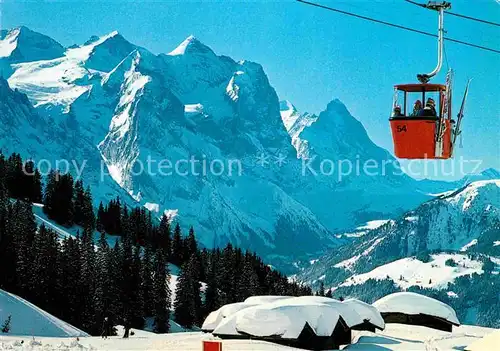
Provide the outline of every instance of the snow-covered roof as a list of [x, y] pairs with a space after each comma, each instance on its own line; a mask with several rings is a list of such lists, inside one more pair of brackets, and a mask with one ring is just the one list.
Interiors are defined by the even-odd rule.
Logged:
[[239, 333], [247, 334], [252, 336], [261, 337], [279, 336], [284, 339], [294, 339], [298, 338], [307, 323], [310, 326], [317, 336], [331, 336], [335, 327], [339, 320], [340, 314], [338, 310], [331, 305], [313, 302], [309, 302], [295, 303], [289, 300], [286, 304], [281, 303], [270, 306], [270, 304], [262, 305], [241, 311], [236, 320], [236, 328]]
[[[382, 329], [384, 328], [384, 322], [377, 310], [371, 306], [355, 300], [345, 303], [330, 298], [314, 296], [303, 296], [301, 297], [277, 298], [272, 302], [260, 304], [243, 309], [223, 319], [213, 331], [213, 335], [232, 335], [236, 336], [247, 335], [258, 337], [279, 337], [285, 339], [296, 339], [304, 329], [307, 323], [317, 336], [331, 336], [340, 318], [350, 327], [363, 324], [365, 320]], [[258, 297], [254, 297], [253, 301], [263, 301]]]
[[244, 301], [245, 303], [256, 304], [270, 303], [273, 302], [280, 300], [287, 299], [291, 298], [293, 296], [286, 296], [266, 295], [263, 295], [259, 296], [253, 296], [249, 297]]
[[245, 302], [236, 303], [228, 304], [223, 306], [217, 310], [210, 313], [206, 318], [203, 324], [201, 329], [205, 331], [213, 331], [221, 322], [225, 318], [243, 309], [254, 306], [255, 304]]
[[388, 295], [374, 302], [373, 306], [377, 308], [380, 313], [402, 313], [410, 315], [414, 315], [423, 314], [444, 319], [455, 325], [460, 325], [460, 323], [453, 308], [442, 302], [426, 296], [409, 292], [400, 292]]
[[375, 326], [382, 330], [385, 329], [385, 322], [377, 308], [371, 305], [359, 300], [355, 299], [348, 299], [343, 301], [343, 303], [348, 305], [352, 308], [365, 320], [366, 320]]

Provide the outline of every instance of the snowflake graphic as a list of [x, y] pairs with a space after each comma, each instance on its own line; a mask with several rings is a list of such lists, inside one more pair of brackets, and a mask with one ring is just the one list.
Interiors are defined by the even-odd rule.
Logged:
[[256, 157], [256, 163], [263, 167], [267, 166], [269, 163], [269, 156], [264, 153], [261, 153], [260, 155]]
[[284, 164], [286, 163], [286, 156], [285, 156], [282, 154], [280, 152], [278, 156], [275, 156], [275, 161], [274, 163], [280, 167]]

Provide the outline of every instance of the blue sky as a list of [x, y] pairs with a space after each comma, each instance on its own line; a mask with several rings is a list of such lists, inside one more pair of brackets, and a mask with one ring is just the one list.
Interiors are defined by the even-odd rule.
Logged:
[[[157, 53], [170, 51], [192, 33], [217, 53], [261, 63], [280, 98], [291, 100], [299, 110], [320, 113], [331, 99], [338, 98], [344, 102], [353, 115], [363, 123], [372, 139], [382, 147], [392, 150], [392, 142], [387, 119], [391, 108], [392, 90], [393, 84], [414, 82], [416, 74], [430, 71], [434, 68], [436, 59], [436, 41], [432, 38], [387, 27], [304, 5], [291, 0], [275, 1], [140, 1], [28, 1], [4, 0], [0, 5], [0, 28], [9, 28], [24, 25], [50, 36], [66, 46], [82, 43], [94, 34], [100, 35], [117, 30], [130, 41]], [[473, 160], [482, 160], [482, 168], [500, 166], [500, 55], [450, 43], [445, 46], [448, 62], [455, 70], [455, 110], [457, 110], [467, 77], [473, 78], [464, 124], [463, 149], [459, 149], [455, 161], [440, 161], [439, 167], [449, 170], [457, 163], [460, 156]], [[406, 3], [402, 0], [361, 0], [339, 1], [317, 0], [323, 4], [427, 31], [436, 32], [437, 17], [435, 13]], [[445, 20], [445, 27], [450, 37], [500, 49], [500, 28], [448, 16]], [[452, 11], [495, 21], [500, 18], [500, 4], [493, 0], [454, 0]], [[433, 82], [443, 81], [447, 65], [445, 61], [442, 72]], [[462, 175], [444, 176], [438, 172], [436, 178], [457, 178]]]

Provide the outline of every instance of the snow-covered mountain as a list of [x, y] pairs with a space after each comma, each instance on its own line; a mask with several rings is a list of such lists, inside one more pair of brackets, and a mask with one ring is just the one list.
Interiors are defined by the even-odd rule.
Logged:
[[[5, 112], [0, 118], [10, 121], [0, 126], [2, 150], [38, 159], [46, 159], [53, 163], [60, 159], [70, 160], [73, 172], [85, 162], [83, 178], [92, 187], [95, 202], [119, 195], [129, 204], [139, 203], [161, 214], [177, 214], [182, 224], [194, 226], [202, 243], [207, 246], [223, 244], [229, 241], [269, 257], [293, 256], [317, 252], [338, 245], [340, 240], [331, 234], [376, 219], [393, 217], [430, 198], [413, 179], [399, 172], [395, 159], [385, 150], [373, 144], [361, 123], [354, 118], [340, 101], [333, 100], [319, 116], [298, 112], [290, 102], [281, 103], [260, 64], [219, 55], [191, 35], [170, 53], [157, 55], [127, 41], [121, 34], [114, 32], [66, 49], [50, 38], [21, 27], [3, 33], [0, 42], [2, 68], [10, 88], [3, 81], [0, 103]], [[338, 163], [347, 159], [354, 165], [370, 160], [386, 166], [373, 176], [355, 168], [347, 176], [344, 169], [328, 170], [329, 165]]]
[[[326, 287], [347, 294], [358, 295], [368, 291], [375, 295], [386, 290], [426, 289], [429, 294], [439, 293], [446, 295], [456, 303], [466, 305], [462, 310], [486, 308], [488, 303], [498, 304], [498, 294], [495, 301], [489, 301], [486, 296], [498, 287], [500, 264], [500, 179], [474, 182], [456, 191], [427, 202], [397, 218], [369, 231], [349, 244], [313, 261], [299, 274], [298, 279], [313, 284], [322, 280]], [[476, 300], [470, 297], [480, 284], [487, 285], [482, 292], [485, 298]], [[467, 316], [469, 322], [491, 323], [490, 317], [480, 315], [479, 321], [473, 316]]]
[[[421, 190], [417, 182], [402, 172], [396, 159], [385, 150], [379, 147], [372, 142], [362, 124], [350, 114], [345, 105], [338, 100], [332, 100], [326, 109], [317, 116], [306, 113], [301, 114], [290, 102], [281, 102], [281, 115], [283, 122], [289, 133], [298, 158], [306, 165], [306, 183], [293, 191], [294, 195], [309, 207], [328, 228], [337, 232], [344, 230], [355, 224], [361, 224], [374, 219], [386, 218], [390, 214], [394, 216], [431, 198], [426, 192]], [[382, 200], [390, 197], [390, 201]]]

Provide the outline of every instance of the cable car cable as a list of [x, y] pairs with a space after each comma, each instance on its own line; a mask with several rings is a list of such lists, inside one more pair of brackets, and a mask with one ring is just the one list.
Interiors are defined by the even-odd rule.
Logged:
[[[354, 17], [373, 22], [405, 30], [428, 36], [434, 37], [438, 37], [438, 35], [431, 33], [408, 27], [384, 21], [353, 13], [337, 9], [323, 5], [311, 2], [304, 0], [295, 0], [298, 2], [320, 8]], [[446, 37], [445, 36], [444, 40], [484, 50], [500, 54], [500, 50], [495, 49], [475, 44], [470, 43], [455, 39]]]
[[[480, 22], [482, 23], [500, 27], [500, 23], [493, 22], [469, 16], [451, 12], [447, 11], [443, 11], [447, 14], [467, 19], [474, 21]], [[420, 7], [427, 8], [426, 5], [410, 0], [403, 0], [405, 1], [412, 4], [416, 5]]]

